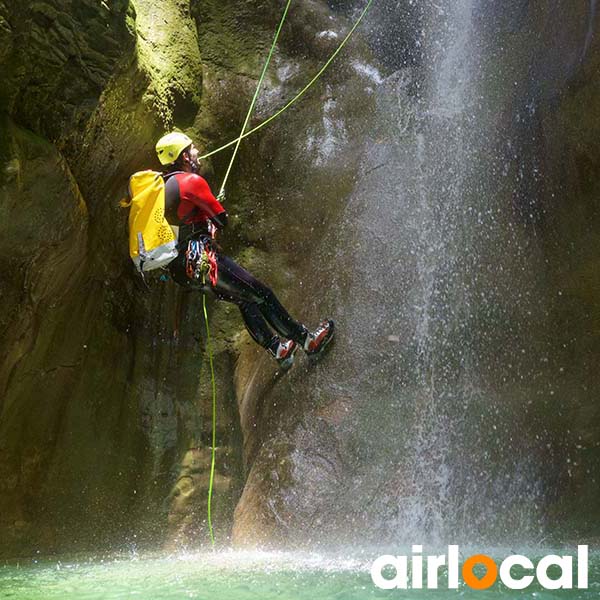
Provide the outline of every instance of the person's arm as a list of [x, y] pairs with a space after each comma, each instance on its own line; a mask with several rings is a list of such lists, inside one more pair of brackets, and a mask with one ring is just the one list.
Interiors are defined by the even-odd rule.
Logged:
[[227, 225], [228, 221], [228, 214], [224, 209], [222, 212], [211, 217], [210, 218], [211, 222], [219, 229], [223, 229]]
[[193, 177], [192, 194], [189, 196], [191, 201], [205, 212], [208, 218], [218, 229], [223, 229], [227, 224], [228, 220], [228, 216], [226, 211], [222, 205], [215, 197], [205, 179], [198, 175]]

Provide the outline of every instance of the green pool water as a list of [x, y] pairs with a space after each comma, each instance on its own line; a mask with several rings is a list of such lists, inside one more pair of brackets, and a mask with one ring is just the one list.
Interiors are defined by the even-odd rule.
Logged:
[[[522, 591], [509, 590], [498, 584], [486, 591], [475, 591], [463, 586], [458, 590], [381, 590], [375, 587], [370, 576], [370, 566], [379, 553], [363, 553], [359, 556], [341, 556], [301, 553], [224, 551], [166, 556], [117, 556], [93, 559], [12, 561], [0, 566], [0, 598], [16, 600], [81, 600], [137, 598], [147, 600], [205, 599], [218, 600], [274, 599], [293, 600], [323, 600], [404, 599], [442, 600], [453, 598], [503, 600], [512, 598], [540, 600], [600, 599], [600, 553], [591, 552], [589, 566], [589, 589], [546, 591], [535, 584]], [[537, 550], [539, 555], [550, 553]]]

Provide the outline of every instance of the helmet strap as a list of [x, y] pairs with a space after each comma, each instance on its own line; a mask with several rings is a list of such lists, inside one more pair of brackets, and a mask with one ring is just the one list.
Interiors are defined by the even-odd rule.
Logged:
[[195, 174], [199, 174], [200, 168], [198, 161], [191, 161], [189, 153], [184, 151], [183, 156], [183, 162], [185, 166], [189, 166], [190, 171]]

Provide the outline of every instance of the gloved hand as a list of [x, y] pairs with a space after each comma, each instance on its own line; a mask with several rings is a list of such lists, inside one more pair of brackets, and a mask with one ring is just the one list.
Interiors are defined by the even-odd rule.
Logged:
[[222, 205], [226, 200], [226, 196], [225, 191], [224, 189], [220, 191], [216, 198], [218, 202], [219, 201]]
[[216, 239], [217, 232], [218, 230], [217, 228], [213, 222], [209, 220], [207, 224], [208, 231], [210, 236], [213, 240]]
[[221, 247], [218, 243], [214, 238], [208, 238], [208, 237], [202, 240], [207, 250], [217, 252], [221, 252]]

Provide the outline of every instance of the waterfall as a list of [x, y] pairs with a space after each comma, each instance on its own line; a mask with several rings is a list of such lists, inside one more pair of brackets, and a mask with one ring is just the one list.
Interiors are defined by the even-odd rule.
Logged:
[[[580, 332], [589, 317], [568, 319], [572, 305], [561, 296], [566, 267], [556, 243], [556, 205], [578, 195], [575, 190], [559, 200], [560, 176], [550, 172], [559, 164], [560, 137], [549, 140], [553, 106], [569, 81], [568, 66], [584, 40], [579, 13], [561, 24], [568, 5], [554, 12], [555, 0], [535, 5], [526, 0], [424, 0], [420, 2], [385, 2], [375, 5], [366, 37], [377, 60], [377, 78], [364, 83], [371, 96], [370, 110], [354, 121], [329, 103], [322, 104], [321, 139], [342, 130], [344, 142], [316, 166], [336, 172], [347, 158], [343, 146], [359, 156], [351, 191], [334, 197], [318, 244], [312, 245], [302, 273], [312, 283], [305, 313], [335, 317], [338, 330], [334, 350], [321, 367], [295, 371], [268, 396], [273, 406], [285, 406], [295, 397], [294, 408], [270, 425], [241, 504], [246, 524], [266, 497], [284, 542], [395, 545], [407, 543], [531, 544], [553, 535], [570, 535], [570, 524], [557, 528], [556, 514], [566, 514], [583, 477], [584, 446], [581, 433], [569, 427], [590, 403], [587, 376], [573, 352], [589, 338], [579, 333], [579, 341], [561, 326], [572, 321]], [[310, 150], [315, 139], [308, 135], [303, 144]]]
[[414, 51], [421, 53], [422, 69], [397, 69], [377, 90], [376, 127], [364, 147], [364, 173], [346, 209], [333, 263], [350, 266], [352, 293], [344, 295], [345, 282], [339, 281], [334, 293], [349, 325], [341, 352], [352, 367], [336, 368], [337, 387], [329, 393], [352, 398], [353, 414], [345, 446], [352, 448], [347, 486], [353, 493], [345, 514], [352, 514], [378, 541], [510, 539], [514, 531], [534, 537], [540, 534], [540, 517], [545, 483], [540, 462], [545, 446], [544, 431], [532, 432], [530, 408], [543, 402], [537, 380], [547, 361], [544, 331], [547, 309], [540, 275], [544, 269], [534, 229], [515, 204], [519, 174], [508, 148], [517, 144], [518, 134], [501, 121], [505, 98], [492, 87], [504, 83], [497, 71], [502, 65], [491, 58], [484, 35], [478, 30], [482, 7], [478, 0], [439, 0], [423, 3], [422, 30]]
[[595, 22], [597, 10], [597, 0], [589, 0], [589, 15], [587, 29], [586, 33], [585, 40], [581, 54], [581, 62], [585, 59], [591, 44], [594, 33], [595, 26]]

